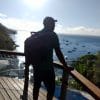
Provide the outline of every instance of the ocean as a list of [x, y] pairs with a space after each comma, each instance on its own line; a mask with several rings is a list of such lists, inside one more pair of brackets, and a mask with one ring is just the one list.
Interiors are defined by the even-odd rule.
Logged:
[[[71, 60], [75, 60], [79, 57], [85, 55], [89, 53], [90, 54], [95, 54], [95, 53], [100, 51], [100, 36], [88, 36], [76, 35], [72, 35], [58, 34], [60, 45], [61, 51], [62, 51], [65, 58], [66, 59]], [[20, 52], [24, 52], [24, 43], [25, 39], [31, 35], [29, 32], [26, 32], [20, 31], [13, 37], [14, 39], [14, 40], [19, 47], [16, 48], [16, 51]], [[58, 60], [55, 54], [55, 51], [54, 54], [54, 60]]]
[[65, 57], [66, 57], [70, 60], [73, 60], [74, 58], [74, 60], [81, 56], [82, 56], [89, 53], [90, 54], [95, 54], [95, 53], [100, 51], [100, 35], [99, 37], [95, 36], [86, 36], [72, 35], [59, 35], [60, 45], [61, 45], [61, 49]]

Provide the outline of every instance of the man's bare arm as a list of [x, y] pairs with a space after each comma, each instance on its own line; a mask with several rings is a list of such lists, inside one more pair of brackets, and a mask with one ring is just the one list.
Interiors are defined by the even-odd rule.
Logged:
[[65, 69], [68, 68], [67, 70], [71, 71], [69, 70], [75, 70], [73, 69], [75, 68], [71, 67], [68, 66], [66, 61], [65, 60], [60, 48], [55, 48], [55, 51], [58, 58], [63, 65], [62, 67]]
[[65, 62], [65, 60], [60, 48], [55, 48], [55, 51], [57, 56], [60, 61], [64, 66], [65, 67], [67, 67], [67, 62]]

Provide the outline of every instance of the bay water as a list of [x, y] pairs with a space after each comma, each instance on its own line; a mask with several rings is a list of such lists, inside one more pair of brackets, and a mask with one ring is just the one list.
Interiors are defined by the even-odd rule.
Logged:
[[[70, 60], [74, 60], [81, 56], [89, 53], [90, 54], [95, 54], [95, 53], [100, 51], [100, 36], [92, 36], [72, 35], [58, 34], [60, 45], [60, 47], [64, 55], [64, 57]], [[24, 52], [24, 43], [25, 39], [29, 37], [30, 36], [31, 36], [30, 32], [22, 31], [18, 31], [18, 33], [14, 36], [14, 40], [19, 47], [18, 47], [15, 49], [19, 52]], [[57, 60], [57, 58], [54, 52], [54, 60]]]

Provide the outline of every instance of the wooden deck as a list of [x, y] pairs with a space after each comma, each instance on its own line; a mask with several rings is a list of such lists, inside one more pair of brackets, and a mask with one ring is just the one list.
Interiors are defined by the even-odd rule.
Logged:
[[[16, 79], [12, 78], [4, 77], [0, 77], [0, 100], [21, 100], [20, 98], [20, 94], [21, 96], [23, 92], [23, 88], [24, 82], [21, 80]], [[42, 89], [40, 89], [39, 98], [39, 100], [46, 100], [46, 91]], [[33, 87], [30, 83], [29, 85], [28, 92], [28, 100], [33, 100], [32, 97], [32, 93]], [[55, 98], [55, 96], [53, 100], [58, 100]]]

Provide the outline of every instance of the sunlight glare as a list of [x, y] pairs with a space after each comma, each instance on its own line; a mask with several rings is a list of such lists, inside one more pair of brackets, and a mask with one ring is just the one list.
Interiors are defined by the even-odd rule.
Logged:
[[43, 7], [47, 0], [24, 0], [24, 1], [28, 6], [33, 8], [38, 9]]

